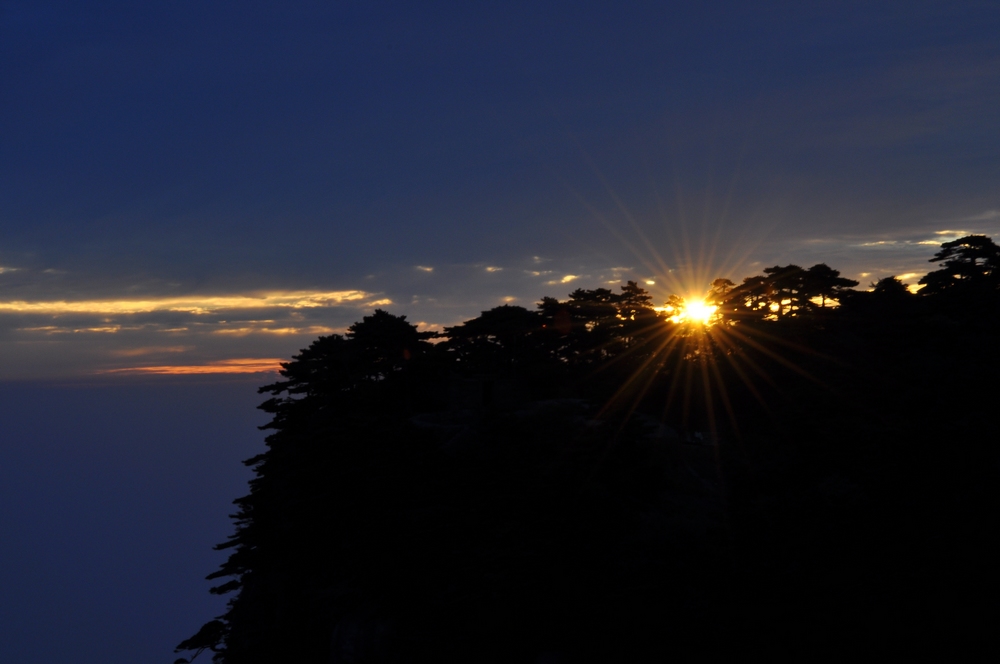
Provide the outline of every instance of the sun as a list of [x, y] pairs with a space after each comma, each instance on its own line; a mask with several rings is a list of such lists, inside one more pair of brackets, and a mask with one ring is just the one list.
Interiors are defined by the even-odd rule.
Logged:
[[703, 301], [689, 301], [685, 305], [683, 311], [684, 318], [690, 321], [706, 325], [708, 325], [718, 308], [717, 306], [709, 304]]
[[686, 322], [701, 325], [708, 325], [712, 323], [717, 311], [718, 306], [707, 303], [704, 300], [692, 298], [683, 302], [680, 306], [669, 306], [665, 309], [672, 313], [669, 319], [675, 322]]

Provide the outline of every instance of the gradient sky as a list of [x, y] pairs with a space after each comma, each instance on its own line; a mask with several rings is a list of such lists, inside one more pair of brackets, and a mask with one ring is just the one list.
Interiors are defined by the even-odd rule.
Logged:
[[1000, 2], [495, 2], [88, 2], [0, 0], [0, 569], [0, 662], [125, 664], [173, 660], [170, 649], [223, 609], [203, 579], [223, 558], [209, 548], [231, 532], [229, 502], [246, 491], [247, 470], [238, 462], [263, 450], [255, 387], [273, 378], [262, 374], [321, 334], [343, 329], [379, 306], [428, 327], [457, 323], [505, 301], [531, 307], [542, 297], [640, 279], [658, 298], [699, 293], [713, 277], [743, 278], [775, 263], [828, 264], [864, 284], [892, 273], [915, 283], [939, 243], [971, 231], [1000, 237]]
[[865, 283], [893, 273], [916, 281], [947, 230], [994, 233], [1000, 226], [1000, 7], [994, 2], [722, 3], [561, 3], [211, 2], [130, 3], [126, 2], [0, 2], [0, 379], [58, 377], [150, 367], [201, 366], [248, 369], [234, 360], [287, 358], [319, 334], [340, 330], [378, 306], [429, 326], [453, 324], [506, 301], [532, 307], [541, 297], [641, 278], [657, 298], [700, 291], [717, 275], [740, 279], [774, 263], [826, 263]]

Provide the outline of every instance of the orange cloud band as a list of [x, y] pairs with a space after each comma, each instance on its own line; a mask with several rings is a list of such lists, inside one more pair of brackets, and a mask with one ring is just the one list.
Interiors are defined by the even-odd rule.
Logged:
[[[238, 309], [258, 309], [276, 307], [297, 309], [336, 306], [348, 303], [363, 304], [372, 294], [357, 290], [324, 292], [308, 291], [280, 291], [251, 296], [218, 296], [167, 298], [135, 300], [37, 301], [14, 301], [0, 302], [0, 312], [48, 314], [101, 314], [105, 315], [145, 313], [161, 311], [197, 314], [207, 314], [219, 311]], [[385, 299], [367, 303], [376, 306], [392, 303]]]
[[200, 365], [167, 365], [131, 367], [99, 371], [102, 374], [136, 374], [171, 375], [194, 374], [239, 374], [276, 372], [280, 370], [280, 363], [286, 361], [278, 358], [240, 358], [218, 361]]

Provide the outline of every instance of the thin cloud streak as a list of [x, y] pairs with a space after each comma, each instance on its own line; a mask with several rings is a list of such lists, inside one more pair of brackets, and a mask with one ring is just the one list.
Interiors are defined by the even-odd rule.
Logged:
[[[87, 314], [116, 315], [159, 312], [163, 311], [201, 315], [227, 310], [259, 309], [275, 307], [297, 309], [338, 306], [348, 303], [362, 304], [373, 295], [362, 290], [324, 292], [306, 291], [284, 291], [265, 293], [258, 296], [197, 296], [135, 300], [35, 301], [23, 300], [0, 302], [0, 312], [46, 314], [52, 315], [69, 314]], [[378, 305], [391, 304], [389, 300], [382, 299], [370, 304]]]
[[322, 335], [332, 334], [338, 330], [324, 326], [310, 326], [305, 328], [297, 327], [283, 327], [279, 328], [257, 327], [251, 327], [229, 328], [214, 330], [210, 333], [215, 334], [242, 336], [250, 334], [293, 335], [299, 334]]
[[130, 367], [97, 371], [96, 374], [107, 375], [111, 374], [128, 375], [180, 375], [203, 374], [234, 374], [277, 373], [281, 368], [280, 363], [286, 361], [278, 358], [238, 358], [213, 362], [197, 365], [166, 365]]

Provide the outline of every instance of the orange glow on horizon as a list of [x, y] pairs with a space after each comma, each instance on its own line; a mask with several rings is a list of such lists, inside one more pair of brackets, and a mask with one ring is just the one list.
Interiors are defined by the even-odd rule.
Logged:
[[278, 372], [281, 368], [280, 363], [286, 361], [278, 358], [236, 358], [238, 359], [222, 360], [200, 365], [174, 365], [144, 366], [105, 370], [96, 372], [102, 374], [135, 374], [158, 375], [225, 374], [238, 374]]

